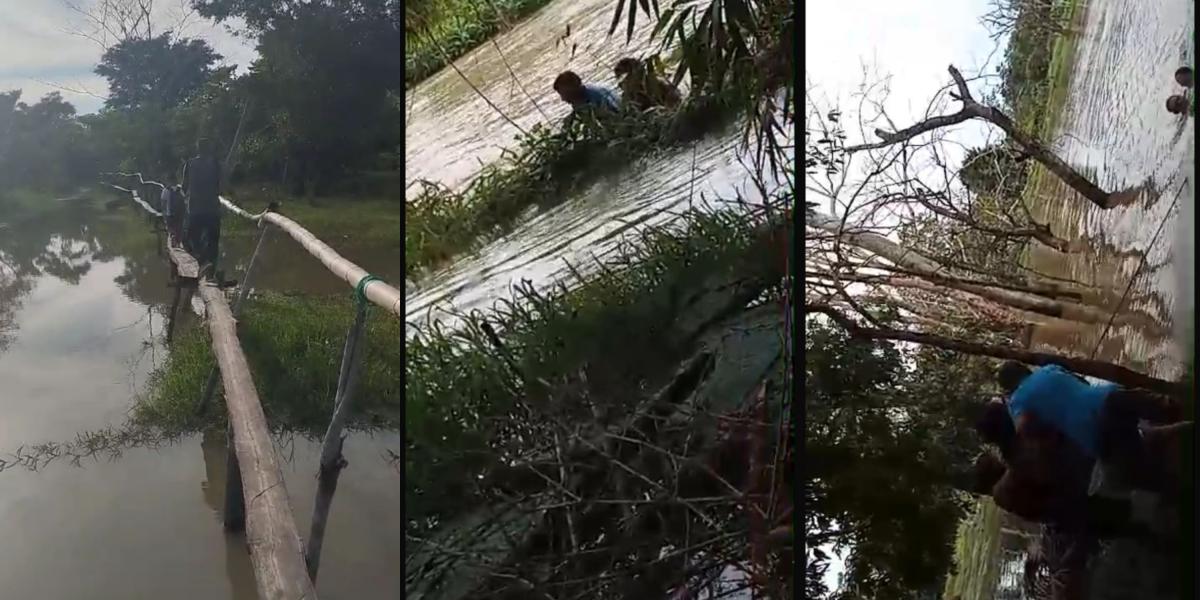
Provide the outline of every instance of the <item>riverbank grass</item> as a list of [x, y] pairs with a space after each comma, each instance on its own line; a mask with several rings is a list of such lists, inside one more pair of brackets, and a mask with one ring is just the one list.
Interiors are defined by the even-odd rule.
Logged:
[[678, 331], [688, 300], [715, 278], [753, 277], [765, 268], [779, 268], [771, 244], [761, 236], [763, 221], [731, 213], [695, 212], [686, 213], [675, 227], [650, 229], [591, 275], [580, 275], [575, 288], [558, 287], [544, 294], [527, 285], [517, 289], [513, 298], [499, 302], [493, 311], [468, 314], [453, 332], [434, 324], [419, 325], [405, 345], [406, 510], [412, 530], [426, 531], [488, 501], [490, 484], [478, 479], [516, 461], [523, 463], [543, 440], [536, 430], [537, 421], [553, 416], [574, 423], [592, 423], [598, 410], [610, 417], [621, 414], [675, 369], [690, 345]]
[[990, 499], [981, 499], [976, 503], [975, 510], [959, 523], [959, 528], [955, 543], [954, 563], [956, 567], [947, 579], [943, 596], [947, 600], [985, 600], [992, 597], [994, 585], [999, 576], [999, 564], [997, 557], [999, 552], [1001, 511]]
[[[248, 300], [238, 321], [238, 334], [269, 423], [281, 431], [322, 436], [333, 410], [333, 402], [344, 341], [354, 315], [353, 301], [347, 297], [318, 298], [267, 293]], [[131, 415], [133, 423], [174, 435], [190, 433], [224, 422], [224, 405], [219, 392], [203, 416], [196, 411], [209, 371], [215, 364], [206, 327], [191, 327], [176, 339], [166, 365], [152, 376], [145, 395], [135, 406]], [[401, 376], [400, 324], [392, 315], [371, 309], [366, 326], [365, 352], [350, 427], [354, 429], [398, 429], [400, 425]]]
[[563, 133], [541, 125], [519, 138], [517, 148], [504, 152], [500, 161], [486, 166], [465, 190], [454, 191], [433, 182], [424, 182], [417, 196], [405, 204], [405, 276], [414, 279], [424, 271], [444, 264], [456, 256], [509, 231], [530, 208], [552, 206], [564, 200], [570, 192], [585, 183], [652, 153], [692, 139], [728, 124], [737, 113], [736, 94], [731, 90], [724, 95], [691, 99], [676, 113], [649, 112], [645, 113], [627, 112]]
[[[327, 241], [350, 239], [356, 243], [383, 248], [400, 248], [404, 209], [400, 195], [333, 195], [311, 198], [295, 197], [271, 187], [259, 186], [236, 188], [226, 197], [248, 212], [259, 213], [273, 202], [279, 202], [279, 213], [295, 221], [321, 239]], [[254, 222], [226, 212], [222, 221], [222, 237], [253, 237], [256, 233]]]

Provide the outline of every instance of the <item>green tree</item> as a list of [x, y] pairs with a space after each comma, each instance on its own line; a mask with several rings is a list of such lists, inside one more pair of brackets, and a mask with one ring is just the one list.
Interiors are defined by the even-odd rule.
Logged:
[[349, 169], [363, 166], [381, 152], [393, 149], [400, 135], [399, 118], [388, 92], [402, 89], [401, 34], [393, 20], [377, 14], [360, 15], [354, 12], [317, 4], [296, 9], [272, 21], [272, 28], [260, 34], [258, 48], [261, 58], [252, 65], [249, 86], [257, 101], [269, 111], [267, 118], [274, 143], [261, 145], [272, 150], [283, 150], [291, 182], [304, 185], [311, 191]]
[[[909, 598], [938, 585], [950, 568], [957, 524], [964, 511], [965, 496], [956, 488], [979, 444], [969, 426], [969, 414], [986, 387], [990, 371], [986, 362], [928, 348], [908, 349], [889, 343], [867, 343], [851, 340], [844, 331], [817, 318], [806, 321], [805, 380], [806, 541], [811, 549], [831, 545], [846, 553], [846, 584], [840, 593], [857, 598]], [[819, 573], [828, 559], [822, 551], [809, 555], [808, 572]]]
[[108, 80], [110, 94], [104, 106], [112, 109], [173, 108], [196, 93], [214, 74], [214, 65], [222, 59], [204, 40], [177, 38], [169, 31], [153, 38], [125, 40], [107, 49], [94, 71]]
[[32, 105], [20, 101], [20, 90], [0, 94], [0, 171], [0, 181], [6, 188], [19, 187], [41, 187], [58, 190], [76, 185], [82, 178], [94, 175], [95, 155], [86, 136], [86, 131], [76, 117], [76, 109], [57, 92], [49, 93]]

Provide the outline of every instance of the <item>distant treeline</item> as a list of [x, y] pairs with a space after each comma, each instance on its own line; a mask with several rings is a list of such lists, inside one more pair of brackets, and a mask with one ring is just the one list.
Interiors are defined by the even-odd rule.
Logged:
[[240, 76], [204, 40], [181, 37], [168, 30], [155, 36], [132, 34], [108, 47], [94, 71], [108, 81], [109, 94], [101, 111], [83, 116], [56, 91], [32, 103], [23, 101], [20, 89], [0, 93], [0, 183], [6, 188], [62, 189], [96, 181], [99, 171], [136, 170], [167, 179], [178, 173], [181, 162], [193, 153], [197, 138], [211, 138], [225, 159], [237, 139], [236, 151], [228, 157], [232, 176], [238, 180], [282, 184], [294, 193], [321, 192], [363, 171], [400, 171], [403, 101], [401, 3], [397, 0], [191, 0], [200, 15], [221, 22], [240, 17], [245, 23], [245, 33], [255, 39], [259, 56]]

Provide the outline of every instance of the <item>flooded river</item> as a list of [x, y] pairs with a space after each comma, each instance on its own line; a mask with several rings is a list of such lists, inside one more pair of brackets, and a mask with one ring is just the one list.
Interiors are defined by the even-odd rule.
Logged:
[[[67, 199], [37, 198], [31, 200], [52, 206], [28, 210], [0, 200], [0, 411], [0, 459], [24, 445], [71, 441], [78, 432], [120, 426], [151, 371], [165, 362], [165, 315], [171, 299], [166, 262], [157, 256], [155, 233], [132, 202], [112, 202], [114, 195], [85, 193]], [[220, 517], [225, 461], [223, 440], [196, 436], [157, 450], [131, 449], [116, 460], [85, 461], [78, 469], [62, 459], [35, 473], [16, 466], [0, 473], [0, 555], [0, 597], [50, 600], [160, 598], [208, 600], [257, 598], [244, 540], [224, 534]], [[383, 458], [384, 449], [399, 449], [398, 434], [350, 436], [345, 447], [350, 466], [341, 477], [327, 534], [318, 589], [324, 598], [391, 599], [400, 595], [400, 476]], [[260, 287], [308, 293], [347, 292], [343, 283], [298, 256], [308, 257], [280, 233], [265, 258]], [[315, 492], [318, 447], [298, 439], [284, 470], [295, 514], [305, 534]], [[351, 248], [346, 252], [376, 272], [396, 277], [400, 269], [385, 253]], [[248, 256], [249, 241], [231, 243], [222, 251], [229, 267]]]
[[[611, 38], [606, 36], [615, 5], [607, 0], [558, 1], [547, 6], [529, 20], [457, 61], [461, 74], [447, 68], [408, 92], [406, 111], [406, 186], [425, 178], [461, 190], [484, 164], [495, 161], [520, 131], [540, 122], [557, 124], [569, 111], [551, 88], [556, 74], [570, 68], [588, 82], [616, 88], [612, 68], [619, 57], [650, 52], [655, 46], [647, 42], [648, 21], [643, 17], [631, 43], [626, 46], [622, 29]], [[595, 258], [611, 253], [624, 234], [646, 225], [667, 223], [690, 205], [700, 206], [701, 197], [731, 199], [740, 191], [751, 203], [761, 199], [751, 182], [748, 157], [739, 148], [743, 125], [736, 123], [690, 145], [643, 159], [626, 169], [593, 182], [553, 209], [532, 216], [508, 235], [420, 281], [416, 292], [406, 295], [406, 312], [409, 323], [434, 318], [450, 323], [455, 318], [446, 312], [486, 309], [498, 299], [510, 297], [510, 287], [525, 278], [542, 287], [569, 275], [568, 262], [585, 274], [595, 268]], [[772, 192], [777, 183], [767, 182]]]
[[1136, 0], [1096, 0], [1088, 4], [1084, 32], [1079, 41], [1068, 102], [1054, 142], [1072, 164], [1095, 172], [1099, 184], [1108, 190], [1141, 189], [1142, 193], [1129, 205], [1101, 211], [1055, 182], [1043, 190], [1041, 209], [1060, 232], [1090, 242], [1091, 250], [1067, 256], [1040, 248], [1031, 259], [1035, 268], [1117, 292], [1107, 308], [1115, 309], [1128, 287], [1121, 315], [1136, 317], [1129, 326], [1087, 328], [1066, 334], [1050, 329], [1034, 341], [1090, 354], [1164, 377], [1179, 376], [1184, 358], [1178, 340], [1190, 324], [1194, 307], [1193, 153], [1195, 125], [1165, 111], [1165, 98], [1180, 91], [1172, 76], [1178, 66], [1192, 64], [1192, 1], [1171, 0], [1147, 4]]

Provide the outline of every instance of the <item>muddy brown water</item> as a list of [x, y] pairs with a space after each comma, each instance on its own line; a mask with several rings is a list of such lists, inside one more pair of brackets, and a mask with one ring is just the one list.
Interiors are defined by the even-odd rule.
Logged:
[[[36, 198], [56, 206], [27, 212], [0, 200], [0, 205], [0, 296], [0, 458], [35, 443], [71, 441], [78, 432], [120, 425], [153, 369], [162, 365], [169, 351], [163, 341], [166, 308], [170, 301], [166, 264], [156, 255], [154, 232], [132, 203], [109, 205], [110, 195], [85, 193], [69, 199]], [[195, 435], [158, 450], [130, 449], [114, 460], [105, 455], [76, 467], [59, 460], [34, 473], [17, 466], [0, 473], [0, 555], [0, 597], [50, 600], [155, 598], [251, 600], [257, 595], [243, 538], [224, 534], [220, 517], [225, 465], [224, 442]], [[324, 598], [388, 599], [399, 597], [401, 553], [400, 476], [384, 458], [384, 450], [401, 447], [398, 433], [354, 434], [345, 442], [349, 467], [342, 476], [332, 510], [317, 588]], [[347, 287], [322, 269], [283, 234], [279, 234], [264, 257], [259, 287], [301, 293], [350, 293]], [[315, 491], [318, 444], [300, 440], [283, 448], [285, 477], [298, 523], [306, 536]], [[347, 242], [342, 249], [366, 268], [397, 278], [400, 270], [389, 251], [354, 248]], [[222, 257], [234, 277], [250, 251], [249, 241], [228, 243]]]

